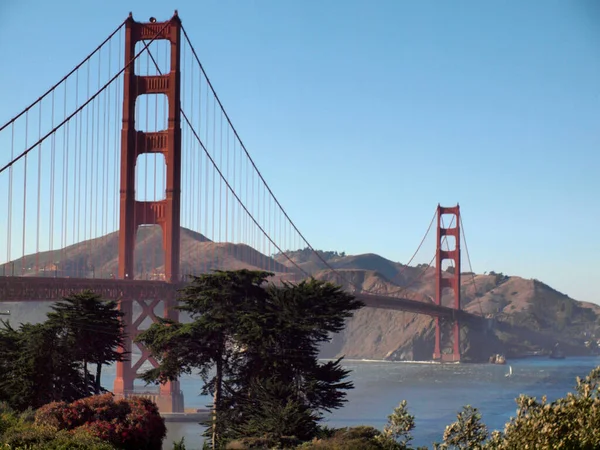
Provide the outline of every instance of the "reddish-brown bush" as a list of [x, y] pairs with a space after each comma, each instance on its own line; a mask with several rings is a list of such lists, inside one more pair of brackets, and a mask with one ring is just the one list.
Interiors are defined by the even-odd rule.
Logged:
[[48, 404], [39, 409], [36, 413], [35, 420], [36, 424], [53, 426], [61, 430], [86, 430], [103, 440], [109, 442], [115, 446], [124, 450], [137, 449], [160, 450], [166, 433], [164, 421], [159, 414], [156, 405], [150, 400], [137, 397], [123, 400], [115, 401], [111, 393], [82, 399], [72, 403], [58, 402]]

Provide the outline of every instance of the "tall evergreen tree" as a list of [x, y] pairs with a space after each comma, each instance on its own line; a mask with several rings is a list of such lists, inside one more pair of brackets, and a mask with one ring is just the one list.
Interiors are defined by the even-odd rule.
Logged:
[[221, 432], [225, 427], [227, 409], [231, 408], [231, 396], [237, 389], [233, 375], [239, 362], [240, 348], [239, 324], [251, 306], [263, 302], [266, 297], [266, 291], [261, 287], [272, 274], [268, 272], [241, 270], [239, 271], [215, 271], [214, 273], [191, 277], [191, 283], [182, 290], [179, 309], [190, 314], [194, 322], [186, 324], [177, 324], [165, 320], [161, 320], [139, 335], [137, 340], [145, 345], [160, 363], [159, 367], [148, 371], [143, 377], [147, 382], [164, 381], [175, 378], [184, 373], [198, 372], [204, 381], [203, 395], [209, 394], [213, 396], [213, 416], [209, 435], [214, 449], [219, 445]]
[[[247, 316], [239, 325], [245, 329], [239, 330], [245, 341], [244, 364], [240, 366], [238, 375], [241, 380], [247, 380], [248, 398], [261, 398], [261, 403], [269, 403], [271, 411], [277, 406], [282, 411], [287, 410], [292, 400], [305, 406], [318, 421], [322, 411], [329, 411], [341, 407], [345, 401], [346, 391], [354, 386], [346, 378], [350, 372], [341, 366], [342, 358], [322, 363], [318, 360], [319, 348], [322, 343], [330, 340], [331, 334], [343, 330], [346, 319], [364, 305], [338, 286], [325, 282], [311, 279], [297, 284], [285, 283], [281, 286], [268, 286], [268, 302]], [[266, 425], [270, 423], [272, 435], [276, 438], [281, 437], [279, 430], [286, 429], [284, 414], [275, 415], [267, 422], [259, 418], [264, 415], [264, 409], [250, 403], [249, 409], [243, 404], [240, 425], [240, 435], [249, 435], [249, 424], [264, 423], [256, 429], [257, 435], [267, 433]], [[265, 379], [273, 386], [279, 384], [279, 388], [264, 389]], [[290, 395], [281, 395], [283, 385]], [[268, 401], [264, 398], [268, 395], [273, 397]], [[257, 385], [260, 391], [253, 392]], [[257, 328], [251, 324], [261, 324]]]
[[90, 386], [78, 367], [73, 350], [57, 333], [55, 328], [46, 323], [38, 324], [23, 324], [19, 329], [15, 329], [7, 322], [2, 322], [0, 330], [0, 365], [2, 372], [0, 379], [0, 400], [4, 400], [15, 409], [23, 410], [29, 407], [37, 408], [49, 402], [62, 400], [71, 401], [90, 395]]
[[340, 360], [324, 363], [318, 361], [319, 344], [330, 339], [330, 334], [343, 330], [345, 320], [363, 304], [333, 284], [312, 280], [295, 285], [262, 287], [270, 273], [243, 270], [239, 271], [221, 271], [193, 278], [191, 284], [183, 292], [179, 309], [190, 313], [194, 321], [188, 324], [178, 324], [162, 320], [137, 337], [156, 357], [161, 365], [145, 374], [144, 379], [149, 382], [170, 380], [184, 373], [198, 372], [206, 383], [204, 393], [213, 393], [215, 414], [212, 425], [213, 448], [228, 439], [255, 434], [260, 435], [268, 432], [281, 438], [281, 433], [296, 433], [296, 437], [307, 439], [314, 430], [321, 412], [340, 407], [344, 403], [345, 391], [353, 386], [345, 380], [349, 372], [340, 366]]
[[76, 358], [82, 365], [83, 372], [87, 378], [88, 370], [88, 364], [96, 364], [96, 373], [93, 377], [94, 391], [97, 395], [102, 391], [101, 382], [102, 366], [113, 362], [122, 360], [123, 355], [117, 351], [118, 347], [123, 344], [125, 336], [123, 331], [121, 319], [123, 315], [117, 308], [117, 303], [113, 301], [103, 301], [99, 295], [91, 291], [85, 291], [81, 293], [71, 295], [56, 303], [52, 307], [53, 312], [48, 313], [48, 325], [60, 330], [60, 334], [72, 347]]

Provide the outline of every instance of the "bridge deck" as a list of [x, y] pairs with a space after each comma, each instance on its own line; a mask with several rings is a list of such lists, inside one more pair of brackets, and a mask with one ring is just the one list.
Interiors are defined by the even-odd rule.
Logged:
[[[0, 302], [47, 301], [55, 301], [74, 292], [80, 292], [87, 289], [95, 291], [104, 298], [114, 300], [124, 299], [133, 300], [146, 300], [160, 298], [168, 298], [176, 294], [176, 290], [184, 286], [184, 283], [171, 284], [163, 281], [141, 280], [130, 280], [87, 278], [16, 277], [6, 277], [0, 276]], [[409, 312], [437, 317], [443, 317], [465, 319], [474, 319], [479, 317], [464, 311], [417, 300], [362, 293], [356, 293], [356, 298], [364, 302], [367, 307]]]

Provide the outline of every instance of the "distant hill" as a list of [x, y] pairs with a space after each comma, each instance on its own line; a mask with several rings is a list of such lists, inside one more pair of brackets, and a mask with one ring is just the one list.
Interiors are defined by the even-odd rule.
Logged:
[[[22, 272], [20, 268], [25, 267], [25, 276], [39, 276], [86, 277], [108, 278], [117, 273], [118, 263], [118, 231], [99, 238], [82, 242], [62, 249], [50, 252], [42, 252], [37, 255], [28, 255], [13, 262], [18, 275]], [[180, 269], [182, 274], [204, 272], [216, 269], [227, 269], [234, 270], [243, 268], [268, 270], [277, 273], [290, 273], [294, 271], [275, 260], [244, 244], [217, 243], [210, 240], [201, 234], [182, 227], [180, 241]], [[134, 259], [135, 265], [135, 277], [141, 279], [159, 279], [164, 276], [164, 253], [162, 245], [162, 232], [158, 226], [140, 227], [136, 237], [136, 243]]]
[[[600, 336], [598, 321], [599, 305], [577, 301], [539, 281], [490, 272], [484, 275], [462, 273], [461, 294], [463, 309], [495, 318], [495, 328], [490, 332], [462, 329], [462, 344], [465, 357], [474, 361], [486, 360], [492, 353], [503, 353], [510, 357], [519, 357], [535, 352], [548, 352], [558, 341], [567, 355], [582, 355], [595, 353], [597, 349], [595, 342]], [[181, 241], [181, 273], [199, 273], [214, 269], [235, 269], [244, 268], [268, 270], [289, 278], [298, 273], [296, 265], [317, 278], [334, 282], [353, 292], [357, 289], [379, 294], [411, 298], [420, 301], [433, 301], [435, 293], [435, 270], [424, 265], [413, 267], [394, 262], [375, 254], [347, 255], [343, 252], [319, 251], [318, 256], [309, 249], [286, 252], [287, 258], [282, 255], [267, 256], [244, 244], [226, 244], [213, 242], [202, 235], [182, 228]], [[433, 351], [433, 318], [405, 312], [364, 308], [348, 321], [346, 329], [322, 348], [322, 356], [331, 357], [343, 354], [350, 358], [416, 360], [430, 359]], [[113, 233], [101, 238], [71, 246], [59, 251], [30, 255], [14, 262], [15, 268], [25, 267], [27, 275], [91, 276], [108, 277], [117, 271], [118, 247], [118, 233]], [[164, 262], [161, 231], [157, 227], [143, 227], [138, 231], [135, 261], [137, 278], [161, 278]], [[10, 305], [0, 303], [0, 309], [12, 309], [14, 321], [42, 321], [48, 305], [19, 304]], [[451, 298], [449, 294], [442, 299], [444, 304], [450, 304]]]

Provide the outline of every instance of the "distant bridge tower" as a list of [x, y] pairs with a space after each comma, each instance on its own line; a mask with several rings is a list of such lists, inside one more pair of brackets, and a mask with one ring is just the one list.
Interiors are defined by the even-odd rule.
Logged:
[[[135, 276], [134, 250], [138, 226], [146, 224], [160, 225], [162, 229], [165, 258], [165, 275], [167, 282], [177, 283], [179, 273], [180, 231], [181, 161], [180, 96], [180, 56], [181, 22], [177, 13], [167, 22], [140, 23], [133, 20], [131, 13], [126, 23], [124, 86], [121, 149], [120, 225], [119, 234], [119, 278], [132, 280]], [[135, 194], [135, 178], [137, 157], [145, 153], [160, 153], [164, 155], [166, 164], [166, 189], [164, 201], [137, 201]], [[163, 317], [178, 320], [174, 298], [120, 299], [119, 305], [123, 314], [128, 336], [123, 351], [131, 353], [132, 341], [139, 332], [138, 328], [145, 318], [153, 316], [154, 307], [162, 300], [164, 308]], [[164, 75], [144, 76], [135, 74], [134, 63], [129, 64], [135, 56], [136, 42], [162, 39], [170, 41], [170, 72]], [[168, 126], [166, 130], [154, 132], [143, 132], [135, 129], [135, 107], [138, 96], [147, 94], [165, 94], [168, 101]], [[117, 363], [117, 372], [114, 387], [114, 395], [124, 397], [133, 394], [135, 378], [142, 363], [150, 359], [147, 351], [141, 348], [142, 356], [136, 364], [132, 365], [131, 359]], [[153, 398], [162, 412], [183, 412], [183, 398], [177, 380], [160, 386], [160, 394]], [[133, 321], [133, 300], [139, 300], [143, 310], [140, 317]], [[146, 304], [146, 300], [151, 300], [150, 305]]]
[[[437, 214], [436, 268], [436, 293], [435, 300], [437, 305], [442, 305], [442, 296], [445, 288], [451, 288], [453, 293], [453, 304], [445, 306], [450, 306], [458, 311], [461, 309], [461, 266], [460, 237], [460, 208], [458, 204], [454, 207], [443, 207], [438, 205]], [[460, 362], [460, 326], [457, 314], [450, 322], [446, 323], [438, 317], [435, 318], [435, 339], [433, 359], [448, 362]], [[449, 277], [444, 275], [442, 264], [445, 259], [454, 260], [454, 273]], [[442, 241], [445, 236], [454, 236], [455, 247], [448, 250], [442, 249]], [[454, 228], [443, 228], [442, 218], [444, 214], [455, 216], [451, 223], [455, 223]], [[442, 337], [446, 337], [445, 342], [452, 341], [452, 353], [444, 353], [445, 348], [442, 343]]]

